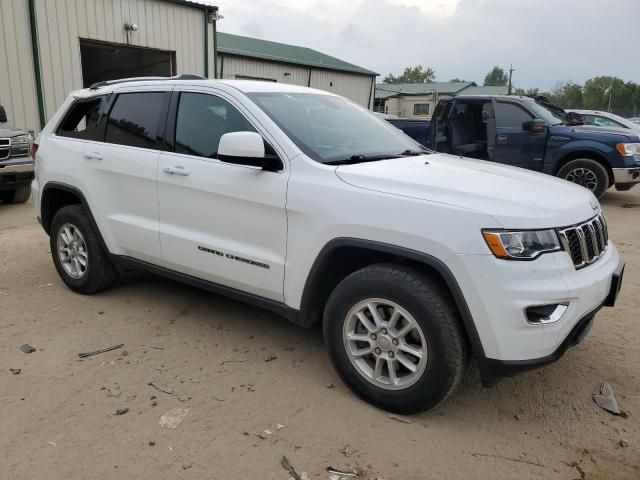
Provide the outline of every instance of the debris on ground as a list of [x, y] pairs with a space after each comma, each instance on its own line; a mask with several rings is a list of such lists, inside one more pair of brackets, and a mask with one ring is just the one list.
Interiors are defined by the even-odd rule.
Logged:
[[291, 479], [296, 480], [302, 480], [307, 477], [305, 473], [303, 473], [302, 476], [298, 473], [290, 463], [286, 457], [287, 456], [283, 456], [281, 460], [281, 464], [284, 469], [289, 473]]
[[148, 445], [151, 446], [155, 446], [156, 444], [156, 442], [152, 440], [148, 442]]
[[48, 444], [52, 446], [57, 447], [57, 446], [56, 442], [49, 441], [48, 443], [47, 441]]
[[19, 368], [9, 368], [9, 371], [14, 375], [18, 375], [20, 374], [22, 370]]
[[81, 358], [84, 358], [103, 353], [118, 349], [124, 346], [124, 344], [119, 344], [113, 346], [98, 350], [89, 352], [80, 353], [77, 355]]
[[411, 424], [412, 422], [412, 420], [406, 417], [394, 414], [389, 414], [388, 417], [390, 419], [403, 423], [407, 424]]
[[148, 385], [163, 393], [176, 396], [180, 402], [184, 402], [192, 398], [189, 396], [181, 396], [171, 388], [165, 385], [154, 381], [150, 381]]
[[601, 408], [615, 415], [622, 415], [622, 413], [618, 406], [612, 387], [608, 383], [604, 382], [599, 385], [598, 392], [592, 394], [593, 401]]
[[285, 427], [284, 425], [278, 423], [276, 426], [275, 431], [270, 429], [267, 429], [260, 433], [256, 434], [255, 435], [264, 440], [269, 436]]
[[331, 389], [335, 388], [334, 387], [334, 384], [332, 383], [328, 383], [327, 385], [326, 383], [326, 388]]
[[620, 447], [621, 447], [625, 448], [629, 446], [629, 442], [627, 440], [623, 439], [622, 438], [619, 442]]
[[358, 473], [354, 470], [341, 470], [330, 466], [325, 470], [330, 474], [330, 480], [343, 480], [349, 478], [353, 478], [357, 477]]
[[119, 410], [118, 408], [114, 414], [114, 415], [118, 415], [116, 416], [127, 414], [125, 413], [129, 412], [129, 408], [120, 408]]
[[340, 449], [340, 453], [347, 458], [349, 458], [353, 455], [359, 451], [360, 450], [352, 450], [350, 446], [351, 445], [346, 445], [341, 451]]
[[189, 411], [189, 408], [178, 406], [168, 411], [160, 417], [159, 424], [163, 427], [170, 428], [174, 429], [178, 427], [180, 423], [184, 420], [187, 415]]
[[269, 356], [265, 359], [266, 364], [267, 363], [277, 359], [277, 356], [273, 355], [271, 355]]
[[24, 353], [32, 353], [36, 351], [36, 349], [30, 345], [28, 344], [24, 344], [20, 346], [20, 350]]

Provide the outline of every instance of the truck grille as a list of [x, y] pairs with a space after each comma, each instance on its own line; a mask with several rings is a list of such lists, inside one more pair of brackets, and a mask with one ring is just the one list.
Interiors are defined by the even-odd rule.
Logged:
[[606, 252], [608, 245], [608, 232], [606, 222], [603, 215], [600, 214], [589, 221], [570, 227], [559, 230], [559, 235], [563, 249], [571, 256], [574, 265], [577, 269], [582, 268], [595, 262]]
[[4, 160], [8, 158], [9, 158], [11, 150], [11, 139], [7, 138], [0, 138], [0, 160]]

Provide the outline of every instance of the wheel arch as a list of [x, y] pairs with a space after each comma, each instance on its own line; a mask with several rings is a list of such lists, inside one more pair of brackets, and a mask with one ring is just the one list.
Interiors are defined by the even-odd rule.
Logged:
[[352, 273], [367, 266], [380, 263], [396, 263], [411, 266], [432, 276], [451, 294], [465, 333], [474, 354], [477, 358], [484, 358], [484, 352], [477, 329], [467, 303], [455, 277], [446, 264], [436, 257], [416, 250], [375, 241], [353, 238], [337, 238], [327, 243], [319, 253], [308, 275], [302, 295], [300, 324], [308, 326], [321, 321], [326, 302], [330, 294], [340, 281]]
[[91, 225], [94, 230], [103, 249], [108, 253], [108, 249], [100, 231], [84, 194], [77, 188], [70, 185], [58, 182], [48, 182], [43, 188], [40, 200], [40, 204], [41, 224], [46, 233], [50, 235], [50, 230], [52, 221], [56, 213], [62, 208], [71, 205], [81, 205], [88, 215]]
[[614, 182], [613, 170], [605, 156], [597, 151], [584, 149], [584, 150], [571, 151], [559, 158], [554, 167], [553, 175], [557, 177], [558, 172], [568, 163], [573, 160], [586, 159], [594, 160], [603, 166], [607, 172], [609, 179], [608, 187], [611, 187]]

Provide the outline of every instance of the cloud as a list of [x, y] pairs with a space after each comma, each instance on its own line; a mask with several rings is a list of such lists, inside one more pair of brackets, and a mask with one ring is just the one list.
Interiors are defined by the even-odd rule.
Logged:
[[440, 81], [458, 77], [482, 82], [487, 71], [497, 64], [507, 68], [512, 61], [515, 69], [514, 80], [516, 86], [550, 88], [559, 80], [583, 81], [597, 75], [614, 75], [627, 80], [640, 81], [640, 64], [637, 60], [640, 31], [636, 24], [640, 15], [640, 0], [440, 0], [251, 0], [221, 0], [219, 4], [225, 17], [219, 25], [220, 30], [309, 47], [385, 74], [401, 72], [405, 66], [420, 64], [434, 68]]

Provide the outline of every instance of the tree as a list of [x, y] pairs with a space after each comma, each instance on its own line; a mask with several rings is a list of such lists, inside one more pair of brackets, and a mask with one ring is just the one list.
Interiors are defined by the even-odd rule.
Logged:
[[414, 67], [406, 67], [403, 73], [397, 77], [392, 74], [391, 73], [384, 78], [383, 83], [391, 84], [398, 83], [429, 83], [435, 81], [435, 72], [432, 68], [423, 69], [422, 65], [418, 65]]
[[456, 78], [451, 79], [450, 81], [451, 83], [468, 82], [468, 81], [461, 79], [456, 77]]
[[484, 86], [506, 86], [508, 82], [508, 77], [504, 70], [498, 66], [494, 66], [494, 68], [489, 72], [487, 74], [484, 81]]

